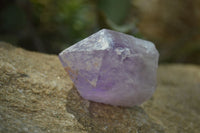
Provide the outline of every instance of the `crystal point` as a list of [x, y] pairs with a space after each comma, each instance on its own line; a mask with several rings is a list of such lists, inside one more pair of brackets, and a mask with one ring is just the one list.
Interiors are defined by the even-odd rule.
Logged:
[[59, 55], [62, 64], [69, 75], [81, 96], [86, 99], [97, 102], [119, 106], [129, 106], [138, 105], [142, 103], [150, 98], [154, 92], [156, 87], [156, 75], [158, 64], [158, 60], [159, 54], [154, 45], [154, 44], [148, 41], [142, 40], [129, 35], [114, 31], [105, 29], [103, 29], [83, 40], [62, 51]]

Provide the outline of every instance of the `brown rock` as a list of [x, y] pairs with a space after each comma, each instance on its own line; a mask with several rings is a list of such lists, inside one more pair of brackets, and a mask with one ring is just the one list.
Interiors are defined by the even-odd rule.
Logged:
[[165, 129], [166, 133], [200, 133], [200, 105], [199, 107], [200, 99], [200, 66], [190, 65], [186, 65], [174, 64], [172, 65], [163, 65], [159, 67], [158, 72], [158, 85], [157, 90], [152, 99], [142, 105], [142, 106], [149, 116], [160, 124]]
[[179, 132], [184, 133], [191, 132], [196, 133], [200, 130], [198, 126], [200, 125], [200, 109], [199, 105], [200, 99], [199, 95], [200, 93], [199, 86], [200, 88], [200, 67], [190, 65], [186, 66], [182, 65], [168, 65], [160, 66], [158, 78], [158, 87], [156, 92], [153, 97], [142, 105], [130, 108], [116, 107], [87, 101], [81, 98], [74, 87], [71, 81], [65, 72], [60, 63], [57, 56], [53, 55], [48, 55], [34, 52], [30, 52], [19, 48], [16, 48], [6, 43], [0, 42], [0, 124], [0, 132], [4, 133], [25, 132], [43, 132], [90, 133], [161, 133], [177, 133]]

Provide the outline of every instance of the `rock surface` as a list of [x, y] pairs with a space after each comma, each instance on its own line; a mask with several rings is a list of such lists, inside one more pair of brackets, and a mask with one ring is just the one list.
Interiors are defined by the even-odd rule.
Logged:
[[158, 87], [153, 97], [149, 100], [140, 106], [136, 106], [132, 108], [116, 107], [87, 101], [80, 97], [69, 78], [62, 67], [57, 56], [31, 52], [18, 48], [12, 46], [6, 43], [0, 42], [0, 124], [0, 132], [5, 133], [28, 132], [26, 133], [43, 132], [90, 133], [148, 133], [189, 133], [187, 132], [198, 133], [200, 130], [200, 105], [199, 107], [200, 99], [200, 67], [192, 65], [161, 65], [158, 70]]

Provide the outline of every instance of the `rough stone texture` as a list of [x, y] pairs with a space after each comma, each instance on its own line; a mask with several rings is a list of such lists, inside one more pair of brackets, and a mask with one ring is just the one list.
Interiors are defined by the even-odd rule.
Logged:
[[161, 65], [158, 70], [158, 87], [153, 97], [142, 105], [131, 108], [116, 107], [92, 102], [82, 99], [74, 88], [71, 81], [62, 67], [57, 56], [53, 55], [49, 55], [26, 51], [22, 49], [13, 47], [8, 44], [0, 42], [0, 126], [0, 132], [5, 133], [28, 132], [26, 133], [43, 132], [90, 133], [114, 133], [165, 133], [199, 133], [200, 129], [200, 105], [199, 107], [200, 99], [200, 67], [192, 65]]

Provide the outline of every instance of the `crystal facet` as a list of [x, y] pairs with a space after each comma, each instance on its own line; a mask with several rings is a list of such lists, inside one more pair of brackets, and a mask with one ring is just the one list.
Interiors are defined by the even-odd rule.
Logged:
[[154, 92], [156, 87], [156, 73], [157, 71], [159, 54], [154, 45], [154, 44], [148, 41], [142, 40], [129, 35], [114, 31], [105, 29], [103, 29], [98, 32], [81, 41], [70, 47], [66, 49], [59, 54], [60, 59], [62, 64], [69, 75], [81, 96], [86, 99], [97, 102], [114, 105], [125, 106], [129, 106], [138, 105], [142, 103], [146, 100], [150, 98]]

